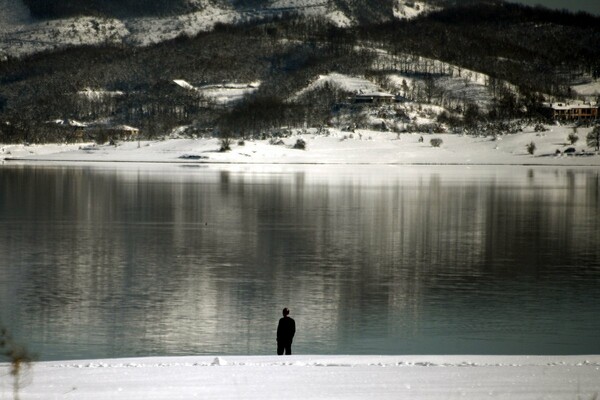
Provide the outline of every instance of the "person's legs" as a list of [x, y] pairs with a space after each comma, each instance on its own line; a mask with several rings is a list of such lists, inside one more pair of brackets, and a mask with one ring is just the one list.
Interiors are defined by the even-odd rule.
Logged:
[[285, 345], [285, 354], [288, 355], [292, 355], [291, 347], [291, 343]]
[[283, 355], [284, 353], [284, 345], [278, 342], [277, 347], [277, 354], [279, 355]]

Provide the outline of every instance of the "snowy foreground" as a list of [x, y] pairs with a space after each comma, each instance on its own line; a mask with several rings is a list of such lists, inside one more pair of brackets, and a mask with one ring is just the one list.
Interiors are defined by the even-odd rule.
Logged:
[[[164, 140], [120, 142], [116, 145], [74, 144], [34, 145], [0, 145], [0, 160], [63, 162], [130, 162], [191, 163], [266, 164], [397, 164], [401, 165], [440, 164], [473, 165], [549, 165], [600, 166], [600, 155], [586, 145], [585, 137], [592, 128], [580, 128], [578, 132], [580, 139], [575, 145], [567, 144], [567, 137], [573, 128], [556, 126], [546, 132], [538, 133], [530, 129], [522, 133], [497, 136], [473, 136], [449, 134], [400, 134], [363, 130], [348, 132], [331, 129], [326, 136], [310, 132], [285, 138], [277, 145], [268, 140], [246, 140], [242, 146], [236, 139], [231, 144], [231, 151], [219, 152], [220, 141], [214, 138], [178, 139], [173, 138]], [[292, 148], [299, 138], [306, 142], [306, 150], [300, 150]], [[526, 147], [531, 141], [535, 143], [536, 149], [534, 155], [528, 154]], [[441, 147], [433, 147], [429, 141], [434, 138], [443, 139]], [[571, 147], [575, 153], [563, 153]]]
[[[199, 357], [149, 358], [35, 363], [25, 375], [23, 388], [19, 391], [20, 399], [193, 399], [470, 399], [597, 399], [600, 394], [600, 356], [552, 356], [546, 357], [510, 356], [238, 356], [234, 357]], [[1, 398], [9, 398], [12, 389], [8, 378], [8, 365], [0, 363]]]

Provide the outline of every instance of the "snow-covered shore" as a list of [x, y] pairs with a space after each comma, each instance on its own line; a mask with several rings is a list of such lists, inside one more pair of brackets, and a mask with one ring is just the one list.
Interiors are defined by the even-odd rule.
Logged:
[[[600, 392], [600, 356], [332, 356], [314, 356], [302, 355], [288, 357], [266, 356], [146, 358], [78, 361], [56, 361], [35, 363], [25, 374], [23, 386], [19, 393], [22, 400], [37, 399], [145, 399], [298, 399], [452, 399], [457, 398], [478, 400], [486, 398], [505, 399], [597, 399]], [[3, 379], [0, 388], [3, 396], [10, 395], [12, 389], [10, 379]], [[8, 377], [8, 364], [0, 364], [0, 375]]]
[[[216, 138], [175, 139], [121, 142], [116, 145], [75, 144], [21, 145], [0, 145], [0, 160], [10, 161], [85, 162], [125, 162], [273, 164], [413, 164], [500, 165], [600, 166], [600, 155], [585, 144], [585, 137], [592, 128], [580, 128], [578, 132], [580, 140], [572, 145], [567, 143], [567, 137], [573, 128], [556, 126], [545, 132], [539, 133], [529, 129], [522, 133], [497, 136], [473, 136], [449, 134], [420, 134], [381, 132], [365, 130], [346, 132], [332, 129], [326, 136], [308, 132], [285, 138], [278, 144], [273, 144], [268, 140], [246, 140], [243, 145], [232, 140], [231, 151], [219, 152], [220, 142]], [[306, 150], [293, 149], [294, 144], [301, 138], [307, 143]], [[531, 141], [535, 143], [536, 149], [534, 155], [528, 154], [526, 147]], [[432, 138], [443, 139], [441, 147], [434, 147], [429, 143]], [[575, 152], [568, 155], [562, 152], [571, 147]]]

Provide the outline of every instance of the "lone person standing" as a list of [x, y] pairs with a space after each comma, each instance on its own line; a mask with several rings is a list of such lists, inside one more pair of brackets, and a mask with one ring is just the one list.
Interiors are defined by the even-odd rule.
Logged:
[[292, 355], [291, 348], [293, 338], [295, 334], [295, 322], [289, 315], [289, 308], [284, 308], [282, 312], [284, 317], [280, 318], [277, 330], [277, 355], [283, 355], [285, 350], [286, 355]]

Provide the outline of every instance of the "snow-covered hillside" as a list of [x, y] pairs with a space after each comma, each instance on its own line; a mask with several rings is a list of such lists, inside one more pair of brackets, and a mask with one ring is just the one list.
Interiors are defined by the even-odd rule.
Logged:
[[[393, 70], [406, 71], [402, 73], [390, 74], [388, 78], [393, 90], [404, 95], [403, 81], [412, 89], [416, 85], [425, 86], [423, 78], [428, 75], [432, 76], [437, 90], [442, 93], [448, 103], [459, 101], [478, 104], [481, 108], [486, 108], [491, 104], [494, 94], [490, 92], [489, 86], [491, 79], [489, 75], [435, 59], [407, 54], [399, 54], [393, 55], [383, 49], [372, 49], [377, 56], [373, 61], [372, 68], [376, 70], [388, 71]], [[507, 82], [497, 82], [508, 89], [516, 91], [516, 87]]]
[[355, 22], [342, 11], [337, 8], [332, 2], [323, 0], [275, 0], [269, 7], [270, 10], [280, 10], [289, 9], [307, 16], [316, 16], [325, 18], [335, 25], [341, 27], [345, 27], [352, 26]]
[[[202, 2], [190, 0], [190, 4], [198, 10], [187, 14], [165, 17], [142, 17], [122, 19], [94, 17], [89, 16], [42, 21], [31, 20], [28, 10], [20, 0], [0, 0], [0, 54], [12, 57], [21, 57], [44, 51], [82, 45], [112, 44], [123, 43], [138, 46], [145, 46], [176, 38], [181, 35], [193, 36], [201, 32], [212, 30], [216, 23], [234, 23], [240, 21], [262, 18], [287, 12], [293, 12], [308, 16], [325, 18], [335, 25], [343, 27], [355, 25], [357, 21], [338, 7], [334, 2], [323, 0], [274, 0], [265, 7], [259, 9], [237, 8], [226, 2]], [[414, 2], [407, 0], [398, 0], [392, 13], [398, 18], [411, 18], [432, 10], [425, 2]]]
[[416, 17], [422, 14], [430, 12], [436, 9], [430, 5], [426, 3], [421, 1], [401, 0], [397, 0], [397, 1], [394, 7], [394, 16], [399, 19], [411, 19]]
[[130, 33], [122, 22], [116, 19], [111, 19], [92, 17], [80, 17], [18, 25], [0, 41], [0, 51], [12, 57], [18, 57], [45, 51], [74, 46], [104, 44], [112, 44], [121, 43]]
[[212, 6], [193, 13], [178, 16], [159, 18], [146, 17], [121, 20], [112, 18], [90, 17], [80, 17], [39, 22], [33, 22], [18, 24], [13, 24], [7, 28], [4, 34], [0, 39], [0, 52], [13, 57], [21, 57], [39, 52], [73, 46], [105, 44], [117, 44], [124, 43], [139, 46], [144, 46], [173, 39], [181, 35], [192, 36], [204, 31], [209, 31], [218, 23], [230, 23], [242, 18], [241, 14], [232, 9], [223, 9]]
[[313, 80], [309, 85], [295, 94], [290, 100], [294, 101], [299, 99], [307, 93], [328, 86], [344, 92], [354, 93], [355, 94], [367, 92], [377, 92], [381, 90], [376, 84], [362, 77], [354, 77], [337, 73], [332, 73], [325, 75], [320, 75]]
[[145, 46], [173, 39], [181, 35], [193, 36], [201, 32], [211, 31], [217, 23], [232, 23], [244, 17], [244, 15], [232, 9], [213, 6], [208, 6], [200, 11], [188, 14], [177, 16], [160, 18], [156, 17], [138, 18], [124, 21], [130, 33], [123, 38], [123, 41], [129, 44], [140, 46]]
[[227, 83], [208, 85], [197, 87], [184, 80], [178, 79], [173, 82], [182, 88], [196, 92], [205, 99], [218, 105], [226, 105], [240, 100], [245, 96], [253, 93], [257, 91], [261, 83], [260, 81], [247, 83]]
[[594, 101], [600, 97], [600, 79], [585, 83], [577, 85], [571, 87], [576, 94], [585, 98], [589, 101]]

